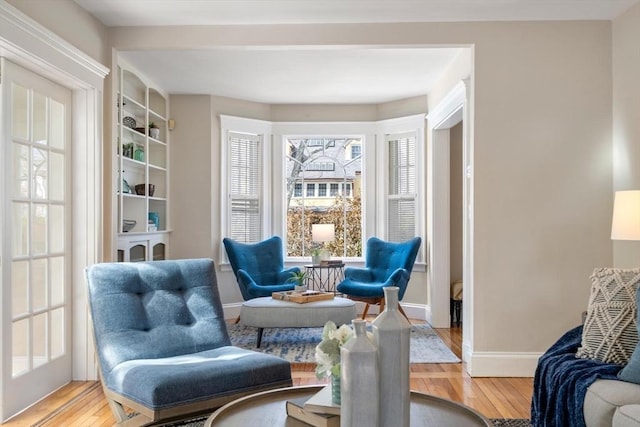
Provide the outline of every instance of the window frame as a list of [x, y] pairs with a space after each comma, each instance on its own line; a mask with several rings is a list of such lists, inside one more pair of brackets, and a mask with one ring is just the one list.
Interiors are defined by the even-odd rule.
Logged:
[[[416, 135], [416, 224], [416, 235], [425, 238], [426, 226], [426, 176], [425, 117], [423, 113], [410, 116], [377, 121], [357, 122], [274, 122], [221, 115], [221, 195], [220, 199], [221, 223], [221, 237], [228, 235], [228, 210], [229, 200], [227, 171], [230, 165], [227, 146], [228, 132], [263, 134], [262, 153], [263, 182], [261, 187], [262, 239], [278, 234], [286, 240], [286, 179], [285, 162], [287, 145], [286, 138], [306, 138], [343, 137], [362, 138], [361, 148], [362, 162], [362, 222], [363, 253], [366, 248], [366, 240], [373, 235], [387, 239], [388, 177], [389, 157], [384, 135], [414, 131]], [[304, 257], [285, 257], [286, 263], [299, 263], [309, 261]], [[416, 262], [422, 265], [425, 261], [425, 252], [421, 247]], [[346, 262], [362, 262], [365, 254], [361, 257], [353, 258], [341, 257]], [[330, 197], [330, 183], [326, 184], [326, 197]], [[227, 263], [226, 256], [221, 248], [222, 262]], [[315, 193], [318, 198], [319, 186], [315, 186]], [[302, 192], [307, 191], [303, 185]], [[351, 187], [351, 197], [354, 191]]]
[[[231, 194], [230, 190], [231, 156], [231, 151], [229, 147], [229, 138], [231, 133], [251, 135], [259, 137], [259, 159], [262, 181], [259, 187], [258, 204], [261, 216], [260, 223], [260, 236], [261, 240], [272, 234], [271, 221], [271, 213], [267, 206], [266, 201], [271, 199], [271, 185], [269, 169], [269, 163], [271, 159], [271, 122], [261, 120], [222, 115], [220, 119], [221, 129], [221, 138], [220, 151], [221, 157], [220, 166], [220, 232], [222, 237], [229, 237], [231, 230]], [[225, 250], [221, 250], [221, 262], [227, 263]], [[218, 246], [222, 247], [221, 238]]]
[[[389, 186], [388, 172], [390, 159], [388, 153], [388, 145], [387, 136], [400, 134], [415, 133], [415, 158], [416, 166], [415, 177], [416, 181], [415, 188], [415, 235], [425, 238], [426, 234], [426, 169], [427, 163], [425, 141], [425, 115], [420, 114], [409, 116], [377, 121], [377, 130], [376, 141], [378, 145], [380, 173], [376, 174], [379, 181], [377, 196], [379, 201], [384, 199], [384, 203], [379, 203], [377, 207], [377, 229], [384, 232], [378, 235], [383, 235], [385, 239], [389, 239], [388, 234]], [[425, 262], [425, 253], [423, 244], [415, 261], [420, 264]]]

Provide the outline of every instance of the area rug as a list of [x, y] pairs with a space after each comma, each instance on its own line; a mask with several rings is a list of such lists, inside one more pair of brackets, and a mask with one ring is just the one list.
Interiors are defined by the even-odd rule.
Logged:
[[[238, 324], [228, 325], [229, 334], [233, 345], [243, 348], [260, 351], [264, 353], [275, 355], [294, 363], [315, 363], [315, 346], [321, 341], [322, 328], [265, 328], [260, 349], [256, 349], [257, 329], [253, 327], [248, 327]], [[460, 359], [449, 349], [428, 324], [420, 324], [412, 325], [410, 347], [410, 363], [459, 363]]]
[[495, 427], [531, 427], [530, 419], [491, 419], [491, 421]]
[[[531, 427], [530, 421], [527, 419], [491, 419], [490, 421], [493, 423], [494, 427]], [[165, 425], [165, 427], [203, 427], [207, 417], [206, 416], [181, 422]]]

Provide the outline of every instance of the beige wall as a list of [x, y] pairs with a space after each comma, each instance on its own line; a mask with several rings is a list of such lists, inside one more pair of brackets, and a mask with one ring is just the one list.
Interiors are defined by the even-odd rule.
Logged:
[[476, 351], [539, 351], [544, 349], [565, 331], [580, 322], [580, 313], [586, 308], [590, 284], [588, 278], [594, 267], [611, 265], [612, 259], [611, 243], [608, 238], [611, 194], [611, 25], [606, 22], [586, 23], [497, 24], [477, 42], [475, 50], [474, 160], [475, 216], [474, 257], [474, 346]]
[[[399, 101], [387, 104], [367, 105], [271, 105], [217, 96], [172, 95], [170, 99], [171, 115], [176, 121], [176, 127], [171, 135], [171, 217], [173, 232], [171, 238], [170, 253], [172, 258], [212, 257], [218, 262], [222, 259], [221, 230], [216, 224], [220, 224], [220, 211], [217, 201], [221, 196], [221, 166], [220, 115], [229, 115], [269, 121], [376, 121], [379, 110], [396, 111], [406, 114], [425, 113], [426, 97], [410, 98], [404, 104]], [[235, 303], [243, 301], [232, 273], [226, 266], [219, 273], [218, 278], [223, 304]], [[413, 299], [408, 293], [405, 299], [417, 303], [426, 303], [426, 290], [415, 290]], [[424, 273], [417, 273], [412, 283], [425, 283]], [[197, 188], [197, 198], [193, 191], [184, 190]]]
[[85, 53], [106, 66], [110, 67], [111, 57], [111, 51], [108, 41], [108, 30], [103, 24], [78, 5], [73, 0], [4, 0]]
[[450, 282], [463, 279], [463, 194], [463, 125], [460, 123], [450, 129], [450, 218]]
[[211, 167], [212, 147], [205, 142], [212, 139], [211, 117], [212, 113], [211, 97], [206, 95], [194, 96], [170, 95], [171, 116], [175, 121], [175, 127], [170, 136], [170, 191], [171, 197], [170, 210], [172, 234], [170, 248], [170, 256], [175, 258], [213, 257], [211, 242], [212, 228], [211, 190], [212, 177], [217, 171]]
[[[614, 151], [613, 170], [614, 190], [632, 190], [640, 189], [640, 78], [640, 51], [638, 44], [640, 37], [640, 3], [613, 22], [613, 143]], [[640, 263], [640, 242], [630, 241], [615, 241], [614, 246], [614, 266], [626, 268], [638, 267]]]
[[[475, 219], [474, 300], [474, 351], [541, 352], [564, 331], [578, 322], [587, 302], [589, 287], [588, 277], [593, 268], [612, 264], [612, 246], [608, 236], [612, 184], [611, 157], [611, 22], [591, 22], [382, 24], [278, 26], [200, 27], [193, 31], [182, 28], [120, 28], [113, 34], [115, 46], [125, 48], [169, 48], [258, 45], [435, 45], [440, 44], [473, 45], [473, 84]], [[440, 99], [448, 91], [444, 85], [440, 89]]]
[[[607, 22], [361, 24], [262, 26], [120, 28], [109, 31], [115, 48], [202, 48], [214, 46], [313, 45], [473, 45], [473, 87], [475, 224], [474, 319], [474, 351], [541, 352], [569, 327], [578, 323], [589, 294], [588, 276], [594, 267], [612, 264], [612, 246], [609, 236], [612, 193], [612, 80], [615, 80], [615, 97], [616, 131], [616, 148], [628, 148], [637, 164], [637, 140], [619, 143], [620, 129], [638, 138], [637, 107], [627, 93], [637, 99], [638, 52], [633, 50], [640, 25], [638, 6], [613, 24], [614, 72], [612, 76], [612, 24]], [[69, 2], [9, 0], [13, 4], [95, 58], [109, 65], [102, 29]], [[185, 211], [205, 209], [207, 185], [200, 175], [215, 172], [217, 152], [196, 150], [195, 139], [207, 138], [207, 131], [196, 129], [185, 130], [178, 141], [178, 128], [171, 137], [176, 146], [184, 144], [184, 154], [172, 154], [172, 177], [177, 180], [182, 167], [197, 171], [178, 181], [182, 189], [198, 196], [180, 200], [176, 182], [172, 182], [173, 205]], [[193, 214], [199, 223], [180, 223], [180, 214], [173, 214], [174, 228], [192, 227], [218, 242], [220, 238], [210, 224], [217, 221], [215, 210]], [[179, 252], [207, 256], [216, 251], [197, 238], [190, 249], [188, 239], [177, 232], [172, 237]], [[221, 113], [252, 116], [230, 104], [229, 111], [213, 97], [210, 109], [211, 116]], [[172, 114], [190, 111], [187, 100], [172, 97]], [[616, 185], [640, 183], [620, 173], [618, 156], [616, 162]], [[447, 92], [445, 84], [429, 98], [430, 107]], [[213, 141], [220, 130], [214, 120], [210, 130]], [[214, 199], [220, 195], [214, 184], [210, 191]], [[69, 26], [69, 16], [81, 19]], [[210, 166], [205, 164], [207, 155], [213, 159]]]
[[272, 121], [280, 121], [284, 122], [289, 121], [307, 121], [311, 122], [328, 121], [375, 121], [377, 117], [377, 110], [376, 105], [367, 105], [363, 104], [359, 105], [342, 104], [332, 105], [290, 105], [281, 104], [272, 106]]

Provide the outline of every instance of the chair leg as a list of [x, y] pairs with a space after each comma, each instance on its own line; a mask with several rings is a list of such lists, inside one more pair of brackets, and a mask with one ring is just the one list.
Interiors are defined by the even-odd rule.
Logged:
[[398, 302], [398, 309], [403, 316], [410, 322], [409, 318], [408, 317], [401, 305]]
[[365, 303], [365, 306], [362, 315], [362, 320], [365, 320], [366, 316], [368, 312], [369, 308], [370, 305], [367, 303]]
[[263, 335], [263, 328], [258, 328], [257, 339], [257, 343], [256, 348], [260, 348]]

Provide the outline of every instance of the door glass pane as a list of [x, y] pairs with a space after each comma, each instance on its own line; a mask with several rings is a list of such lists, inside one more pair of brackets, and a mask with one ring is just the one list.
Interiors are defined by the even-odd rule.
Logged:
[[33, 191], [33, 198], [46, 199], [48, 192], [48, 176], [47, 172], [48, 166], [48, 152], [39, 148], [33, 148], [32, 153], [32, 169]]
[[16, 316], [24, 314], [28, 312], [28, 288], [29, 278], [28, 271], [29, 261], [14, 261], [12, 264], [12, 316]]
[[65, 120], [65, 116], [64, 105], [50, 98], [50, 122], [49, 145], [54, 148], [64, 149], [65, 127], [64, 128]]
[[50, 327], [51, 334], [50, 338], [51, 346], [51, 360], [64, 354], [65, 344], [64, 312], [64, 308], [60, 308], [51, 311], [50, 315], [51, 323], [51, 329]]
[[17, 257], [28, 255], [29, 251], [29, 204], [16, 202], [12, 205], [13, 215], [12, 221], [13, 239], [13, 254]]
[[28, 90], [21, 86], [14, 84], [12, 86], [12, 112], [11, 110], [12, 118], [12, 136], [15, 138], [21, 138], [28, 141]]
[[29, 336], [29, 319], [22, 319], [24, 320], [17, 321], [12, 324], [12, 374], [14, 377], [29, 370], [28, 348]]
[[33, 333], [32, 337], [33, 339], [32, 343], [33, 353], [33, 367], [41, 366], [47, 362], [47, 312], [33, 317]]
[[29, 149], [26, 145], [15, 143], [13, 145], [13, 173], [14, 177], [13, 186], [13, 195], [17, 198], [25, 198], [29, 197], [29, 153]]
[[54, 306], [63, 303], [65, 294], [64, 283], [64, 257], [54, 257], [49, 259], [50, 269], [50, 279], [51, 305]]
[[49, 249], [49, 253], [58, 253], [64, 251], [64, 236], [65, 231], [64, 210], [64, 206], [58, 205], [49, 205], [49, 220], [48, 222], [50, 242]]
[[44, 204], [34, 204], [32, 238], [32, 250], [34, 254], [45, 254], [47, 251], [47, 228], [48, 210], [48, 206]]
[[38, 93], [34, 93], [33, 98], [33, 142], [46, 145], [47, 141], [46, 129], [47, 125], [46, 97]]
[[32, 261], [32, 309], [34, 311], [43, 309], [47, 307], [47, 259], [36, 259]]
[[53, 152], [52, 151], [49, 155], [50, 160], [49, 161], [50, 165], [49, 170], [49, 199], [56, 201], [62, 201], [64, 197], [65, 167], [64, 155]]

